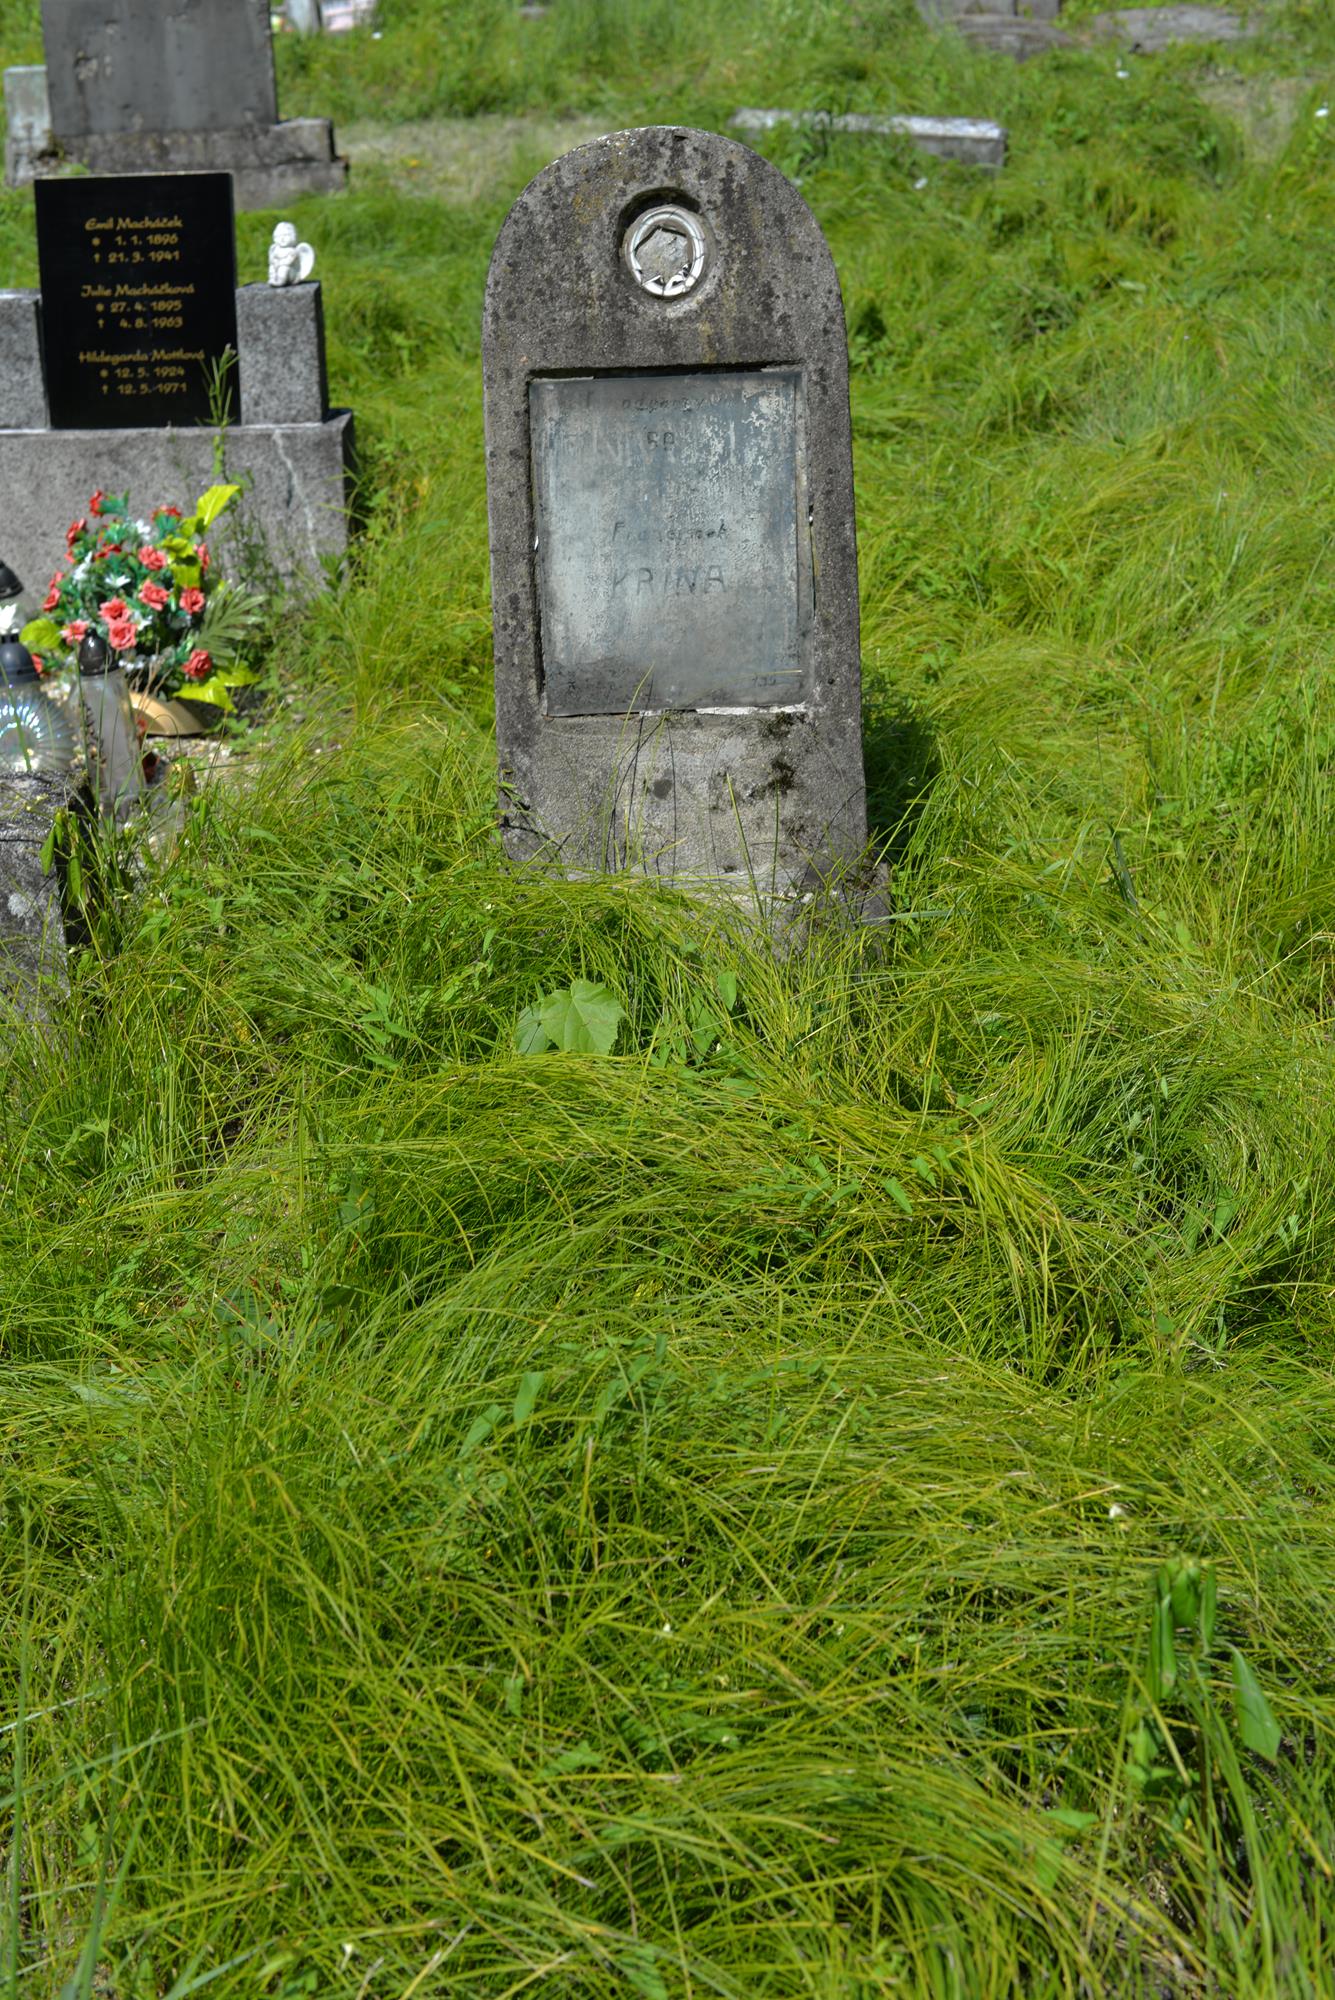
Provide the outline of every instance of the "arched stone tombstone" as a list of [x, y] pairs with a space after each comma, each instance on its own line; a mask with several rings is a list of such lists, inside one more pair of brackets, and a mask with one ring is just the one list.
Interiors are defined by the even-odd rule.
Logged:
[[716, 134], [663, 126], [614, 134], [575, 149], [539, 174], [514, 205], [495, 244], [485, 299], [483, 345], [502, 829], [508, 854], [578, 873], [632, 867], [672, 880], [784, 900], [860, 870], [866, 850], [856, 555], [845, 327], [837, 274], [819, 226], [793, 185], [758, 154]]

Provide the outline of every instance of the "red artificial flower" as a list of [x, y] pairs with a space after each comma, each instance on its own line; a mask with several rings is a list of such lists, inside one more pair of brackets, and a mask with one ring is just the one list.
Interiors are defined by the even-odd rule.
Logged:
[[74, 521], [70, 526], [67, 532], [67, 544], [71, 544], [87, 529], [87, 521], [84, 517]]
[[90, 512], [94, 517], [102, 515], [102, 503], [105, 497], [103, 490], [99, 489], [92, 494], [90, 501]]
[[49, 612], [55, 609], [58, 603], [62, 578], [57, 574], [51, 580], [47, 596], [43, 603], [42, 608], [43, 612]]
[[191, 654], [184, 664], [182, 670], [185, 677], [194, 681], [202, 681], [210, 676], [213, 666], [210, 654], [205, 650], [196, 648]]
[[146, 581], [141, 587], [139, 593], [140, 602], [154, 613], [165, 608], [170, 600], [170, 593], [163, 585]]
[[182, 517], [182, 510], [175, 506], [164, 506], [158, 510], [158, 514], [163, 517], [167, 517], [180, 520]]
[[179, 600], [180, 608], [188, 614], [192, 616], [204, 610], [205, 600], [204, 593], [199, 588], [188, 588], [181, 591]]
[[45, 669], [45, 663], [43, 657], [34, 653], [31, 656], [34, 667], [38, 674], [44, 673]]
[[209, 551], [206, 543], [200, 541], [197, 551], [201, 572], [207, 573], [211, 560]]
[[119, 651], [132, 649], [137, 641], [137, 629], [131, 618], [109, 620], [107, 636], [112, 647]]
[[88, 628], [87, 622], [83, 620], [74, 620], [62, 629], [62, 637], [68, 645], [78, 645], [86, 635]]
[[150, 546], [144, 546], [138, 552], [138, 560], [145, 567], [154, 572], [159, 571], [166, 567], [167, 557], [162, 551]]
[[109, 621], [122, 621], [127, 617], [129, 608], [121, 597], [117, 596], [99, 605], [100, 616]]

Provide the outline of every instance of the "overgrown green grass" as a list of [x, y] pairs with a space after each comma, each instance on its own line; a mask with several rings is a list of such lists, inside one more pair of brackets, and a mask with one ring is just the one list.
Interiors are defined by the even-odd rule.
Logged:
[[[676, 1996], [1320, 1996], [1334, 1991], [1329, 1916], [1335, 1823], [1332, 896], [1335, 885], [1335, 380], [1327, 281], [1335, 231], [1325, 11], [1283, 8], [1244, 67], [1312, 78], [1287, 151], [1264, 165], [1195, 93], [1186, 57], [1115, 77], [1109, 52], [1071, 52], [1012, 70], [874, 8], [608, 8], [557, 0], [548, 24], [385, 0], [385, 35], [282, 50], [288, 107], [414, 116], [536, 106], [718, 121], [736, 101], [778, 99], [1003, 112], [1014, 156], [993, 182], [875, 143], [776, 138], [837, 252], [853, 350], [869, 786], [892, 876], [891, 921], [871, 935], [827, 923], [782, 958], [746, 922], [627, 878], [572, 886], [509, 873], [495, 844], [478, 321], [488, 249], [517, 182], [466, 211], [407, 195], [390, 171], [296, 217], [321, 250], [335, 397], [358, 410], [368, 528], [343, 585], [284, 630], [274, 667], [306, 718], [274, 735], [252, 788], [214, 789], [191, 805], [180, 854], [113, 910], [49, 1036], [12, 1029], [5, 1072], [0, 1415], [0, 1995], [23, 1996]], [[1220, 1627], [1200, 1682], [1151, 1674], [1151, 1579], [1177, 1555], [1214, 1566]], [[625, 1012], [610, 1056], [517, 1055], [522, 1009], [579, 977], [607, 985]], [[1276, 1761], [1236, 1748], [1229, 1647], [1250, 1661], [1284, 1733]], [[32, 282], [31, 203], [0, 201], [0, 276]], [[1158, 1779], [1137, 1782], [1138, 1726], [1157, 1712]], [[33, 10], [7, 6], [0, 44], [29, 55]], [[244, 217], [242, 264], [255, 267], [273, 218]]]

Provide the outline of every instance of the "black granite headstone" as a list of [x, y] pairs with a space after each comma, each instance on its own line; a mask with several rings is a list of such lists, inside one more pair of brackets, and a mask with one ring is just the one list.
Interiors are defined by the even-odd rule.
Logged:
[[[196, 424], [213, 416], [211, 384], [228, 350], [237, 351], [236, 263], [231, 176], [221, 173], [70, 178], [38, 181], [35, 188], [44, 354], [51, 422], [54, 429], [97, 429]], [[241, 419], [233, 374], [230, 416]]]

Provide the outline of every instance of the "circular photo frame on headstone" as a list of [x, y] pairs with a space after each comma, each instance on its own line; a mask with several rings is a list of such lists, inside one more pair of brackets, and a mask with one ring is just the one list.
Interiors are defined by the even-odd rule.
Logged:
[[704, 273], [709, 249], [700, 220], [684, 207], [670, 204], [655, 206], [637, 217], [627, 229], [622, 243], [626, 262], [638, 286], [652, 296], [670, 299], [682, 297], [694, 289]]

